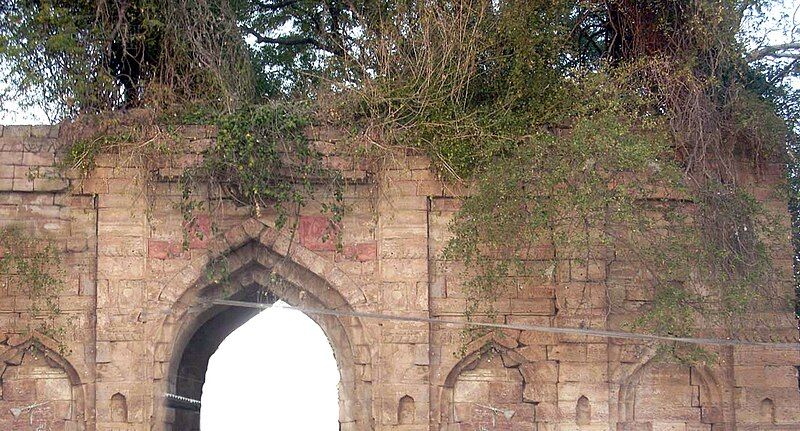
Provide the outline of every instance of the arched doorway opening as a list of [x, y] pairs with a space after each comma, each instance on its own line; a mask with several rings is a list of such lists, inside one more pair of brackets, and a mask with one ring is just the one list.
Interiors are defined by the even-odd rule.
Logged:
[[[223, 282], [210, 282], [202, 277], [182, 291], [163, 323], [155, 351], [155, 368], [164, 370], [162, 384], [156, 390], [158, 399], [164, 401], [154, 406], [154, 419], [165, 430], [191, 431], [200, 429], [200, 406], [180, 400], [171, 399], [170, 394], [196, 400], [201, 400], [207, 370], [211, 356], [230, 334], [258, 314], [259, 309], [237, 306], [215, 300], [229, 300], [250, 303], [271, 303], [279, 299], [295, 307], [344, 311], [352, 310], [347, 300], [326, 279], [253, 240], [226, 255], [228, 275]], [[306, 316], [323, 332], [333, 353], [340, 378], [338, 382], [338, 425], [343, 429], [372, 429], [370, 412], [371, 404], [370, 352], [359, 318], [311, 313]]]
[[203, 388], [200, 422], [202, 431], [282, 429], [312, 429], [322, 431], [338, 431], [339, 405], [337, 387], [340, 377], [331, 347], [321, 328], [311, 319], [299, 311], [288, 309], [285, 303], [278, 301], [274, 306], [258, 314], [229, 335], [210, 358]]

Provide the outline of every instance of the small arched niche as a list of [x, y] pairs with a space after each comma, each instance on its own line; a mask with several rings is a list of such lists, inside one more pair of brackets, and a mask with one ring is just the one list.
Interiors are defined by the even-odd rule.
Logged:
[[589, 400], [586, 396], [582, 396], [577, 400], [576, 409], [576, 421], [578, 425], [589, 425], [591, 421], [591, 406]]
[[50, 338], [33, 331], [26, 335], [12, 335], [0, 343], [0, 404], [4, 403], [0, 428], [5, 429], [55, 429], [84, 430], [84, 421], [83, 387], [78, 372], [59, 352], [60, 346]]
[[411, 424], [415, 422], [416, 411], [415, 402], [413, 398], [408, 395], [406, 395], [399, 399], [398, 410], [398, 424]]
[[128, 421], [128, 409], [126, 397], [120, 393], [115, 393], [111, 398], [110, 402], [111, 406], [111, 418], [113, 422], [124, 423]]
[[441, 397], [440, 424], [443, 429], [535, 429], [535, 402], [526, 393], [526, 385], [525, 374], [520, 370], [520, 366], [525, 360], [522, 356], [504, 346], [492, 334], [491, 338], [478, 339], [468, 346], [469, 353], [453, 366], [445, 381]]
[[775, 423], [775, 409], [774, 402], [770, 398], [766, 398], [761, 401], [760, 408], [760, 421], [763, 423]]
[[[685, 423], [687, 429], [707, 429], [709, 425], [720, 428], [725, 422], [725, 406], [721, 398], [719, 381], [709, 366], [695, 367], [687, 365], [656, 361], [653, 352], [632, 368], [627, 376], [622, 378], [619, 394], [618, 414], [623, 427], [630, 429], [665, 427], [675, 423]], [[663, 390], [667, 386], [671, 390]]]

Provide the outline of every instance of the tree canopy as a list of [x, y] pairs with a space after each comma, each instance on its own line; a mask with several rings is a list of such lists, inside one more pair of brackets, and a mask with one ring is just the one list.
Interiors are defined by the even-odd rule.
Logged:
[[[138, 106], [186, 99], [231, 106], [289, 94], [307, 94], [316, 90], [321, 79], [357, 84], [366, 78], [373, 79], [381, 55], [410, 54], [432, 20], [465, 20], [460, 27], [482, 33], [428, 35], [446, 39], [469, 37], [483, 44], [478, 61], [485, 71], [478, 76], [496, 78], [504, 72], [523, 72], [510, 63], [521, 60], [552, 66], [554, 75], [570, 75], [577, 68], [595, 69], [608, 65], [622, 65], [638, 59], [662, 56], [690, 58], [703, 73], [752, 74], [744, 79], [752, 85], [759, 78], [774, 86], [797, 74], [800, 43], [795, 27], [784, 44], [767, 45], [741, 39], [743, 18], [757, 26], [769, 3], [752, 0], [667, 0], [602, 2], [587, 0], [573, 0], [550, 2], [494, 1], [282, 0], [11, 0], [0, 5], [0, 53], [16, 96], [35, 103], [43, 98], [58, 101], [66, 116], [81, 110], [96, 110]], [[215, 101], [204, 94], [208, 89], [218, 90]]]

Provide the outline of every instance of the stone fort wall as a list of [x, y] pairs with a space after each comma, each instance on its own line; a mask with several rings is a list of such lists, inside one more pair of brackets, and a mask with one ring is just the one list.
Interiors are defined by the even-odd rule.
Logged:
[[[225, 336], [253, 314], [249, 311], [213, 305], [208, 300], [227, 298], [254, 300], [268, 293], [296, 306], [463, 321], [466, 301], [459, 264], [441, 260], [450, 221], [459, 206], [459, 192], [438, 181], [425, 157], [399, 153], [373, 178], [347, 160], [332, 159], [351, 179], [345, 195], [348, 211], [342, 224], [343, 251], [323, 240], [327, 221], [313, 204], [302, 212], [296, 235], [273, 229], [269, 210], [257, 216], [209, 190], [215, 210], [197, 219], [188, 249], [182, 248], [185, 222], [177, 206], [181, 191], [176, 182], [182, 166], [196, 162], [199, 150], [214, 141], [213, 129], [186, 126], [179, 131], [196, 151], [154, 171], [157, 181], [145, 181], [149, 174], [118, 155], [99, 155], [89, 176], [59, 175], [55, 166], [60, 132], [56, 126], [0, 126], [0, 226], [18, 225], [31, 235], [56, 241], [63, 252], [66, 288], [58, 300], [67, 334], [64, 349], [47, 336], [28, 330], [40, 316], [28, 312], [30, 300], [8, 273], [0, 275], [0, 430], [191, 430], [197, 427], [197, 412], [171, 408], [162, 399], [166, 391], [199, 399], [208, 358]], [[340, 370], [340, 421], [342, 430], [449, 430], [800, 430], [799, 351], [751, 347], [716, 347], [717, 364], [692, 366], [659, 361], [652, 346], [639, 341], [525, 331], [495, 332], [464, 346], [459, 328], [438, 324], [313, 315], [330, 339]], [[493, 305], [504, 323], [616, 329], [629, 315], [608, 310], [611, 297], [635, 308], [649, 299], [634, 261], [613, 251], [577, 261], [545, 245], [530, 255], [528, 265], [543, 268], [518, 291], [508, 293]], [[788, 293], [792, 290], [788, 216], [785, 203], [772, 199], [770, 191], [782, 174], [776, 163], [757, 176], [742, 168], [756, 195], [781, 218], [787, 233], [785, 253], [777, 257]], [[790, 314], [765, 316], [779, 325], [769, 330], [772, 341], [797, 342], [796, 322]], [[223, 287], [209, 277], [209, 268], [221, 259], [231, 278]], [[313, 138], [324, 147], [340, 138], [328, 130], [313, 130]]]

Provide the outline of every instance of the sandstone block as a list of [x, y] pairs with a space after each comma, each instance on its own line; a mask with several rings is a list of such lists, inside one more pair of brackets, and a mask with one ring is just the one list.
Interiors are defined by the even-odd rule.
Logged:
[[5, 140], [0, 140], [0, 162], [5, 165], [18, 165], [22, 164], [23, 156], [23, 152], [18, 149], [13, 149], [8, 146], [8, 142]]
[[524, 364], [520, 366], [520, 370], [528, 383], [528, 384], [551, 383], [557, 383], [559, 374], [559, 365], [557, 362], [549, 361], [538, 361]]
[[381, 261], [380, 268], [381, 276], [384, 281], [392, 282], [395, 281], [423, 281], [427, 280], [427, 276], [428, 262], [423, 259], [385, 259]]
[[33, 191], [34, 184], [33, 180], [31, 180], [25, 177], [15, 177], [12, 182], [12, 190], [26, 192]]
[[606, 277], [606, 267], [604, 262], [591, 260], [586, 262], [580, 261], [572, 261], [570, 268], [570, 278], [574, 281], [603, 281]]
[[604, 362], [592, 362], [588, 363], [574, 362], [566, 362], [560, 362], [558, 378], [558, 382], [603, 382], [608, 380], [608, 365]]
[[[13, 179], [14, 177], [14, 172], [15, 170], [13, 165], [1, 164], [0, 165], [0, 178], [9, 179]], [[2, 161], [2, 154], [4, 153], [0, 153], [0, 161]]]
[[560, 344], [562, 345], [547, 346], [547, 359], [549, 360], [585, 362], [587, 357], [587, 346], [584, 344]]
[[31, 136], [32, 126], [28, 125], [7, 125], [3, 127], [3, 138], [10, 138], [14, 137], [21, 138], [26, 138]]
[[390, 194], [389, 195], [383, 196], [379, 203], [379, 211], [388, 213], [399, 210], [410, 210], [425, 211], [428, 206], [428, 198], [424, 196], [394, 196]]
[[98, 271], [101, 277], [116, 279], [140, 279], [144, 277], [146, 270], [146, 259], [138, 257], [122, 257], [100, 256], [98, 259]]
[[424, 237], [410, 238], [388, 238], [384, 237], [380, 243], [380, 247], [379, 254], [382, 259], [423, 259], [427, 258], [427, 242]]
[[36, 392], [36, 380], [34, 379], [13, 380], [9, 379], [4, 379], [2, 383], [2, 392], [4, 400], [12, 401], [27, 402], [35, 401], [37, 395]]
[[554, 383], [545, 383], [541, 384], [526, 384], [523, 393], [523, 399], [527, 402], [536, 402], [540, 403], [545, 402], [550, 402], [555, 403], [558, 399], [558, 394], [557, 385]]
[[147, 243], [145, 239], [140, 237], [108, 237], [100, 239], [98, 252], [103, 256], [120, 257], [143, 257], [146, 255]]
[[23, 164], [29, 166], [53, 166], [55, 163], [54, 153], [50, 152], [25, 152], [23, 155]]
[[368, 242], [350, 245], [345, 246], [342, 254], [345, 258], [355, 260], [361, 262], [374, 261], [377, 257], [377, 242], [372, 241]]
[[33, 182], [33, 190], [43, 192], [61, 191], [67, 189], [69, 185], [67, 180], [56, 178], [36, 178]]
[[335, 250], [336, 246], [335, 242], [336, 230], [330, 223], [328, 219], [322, 216], [303, 216], [300, 220], [298, 231], [299, 243], [310, 250], [321, 251], [331, 251]]
[[533, 362], [538, 361], [542, 361], [547, 360], [547, 355], [546, 346], [542, 345], [530, 345], [517, 348], [516, 351], [528, 360]]
[[511, 313], [515, 315], [540, 315], [547, 316], [555, 314], [555, 301], [551, 299], [517, 299], [512, 301], [511, 302]]
[[608, 404], [609, 394], [609, 388], [607, 384], [603, 383], [596, 383], [592, 380], [580, 382], [562, 382], [558, 383], [558, 399], [572, 402], [576, 402], [581, 396], [585, 396], [593, 403]]
[[59, 400], [72, 401], [72, 387], [66, 375], [62, 378], [52, 378], [36, 379], [36, 394], [41, 397], [52, 400]]

